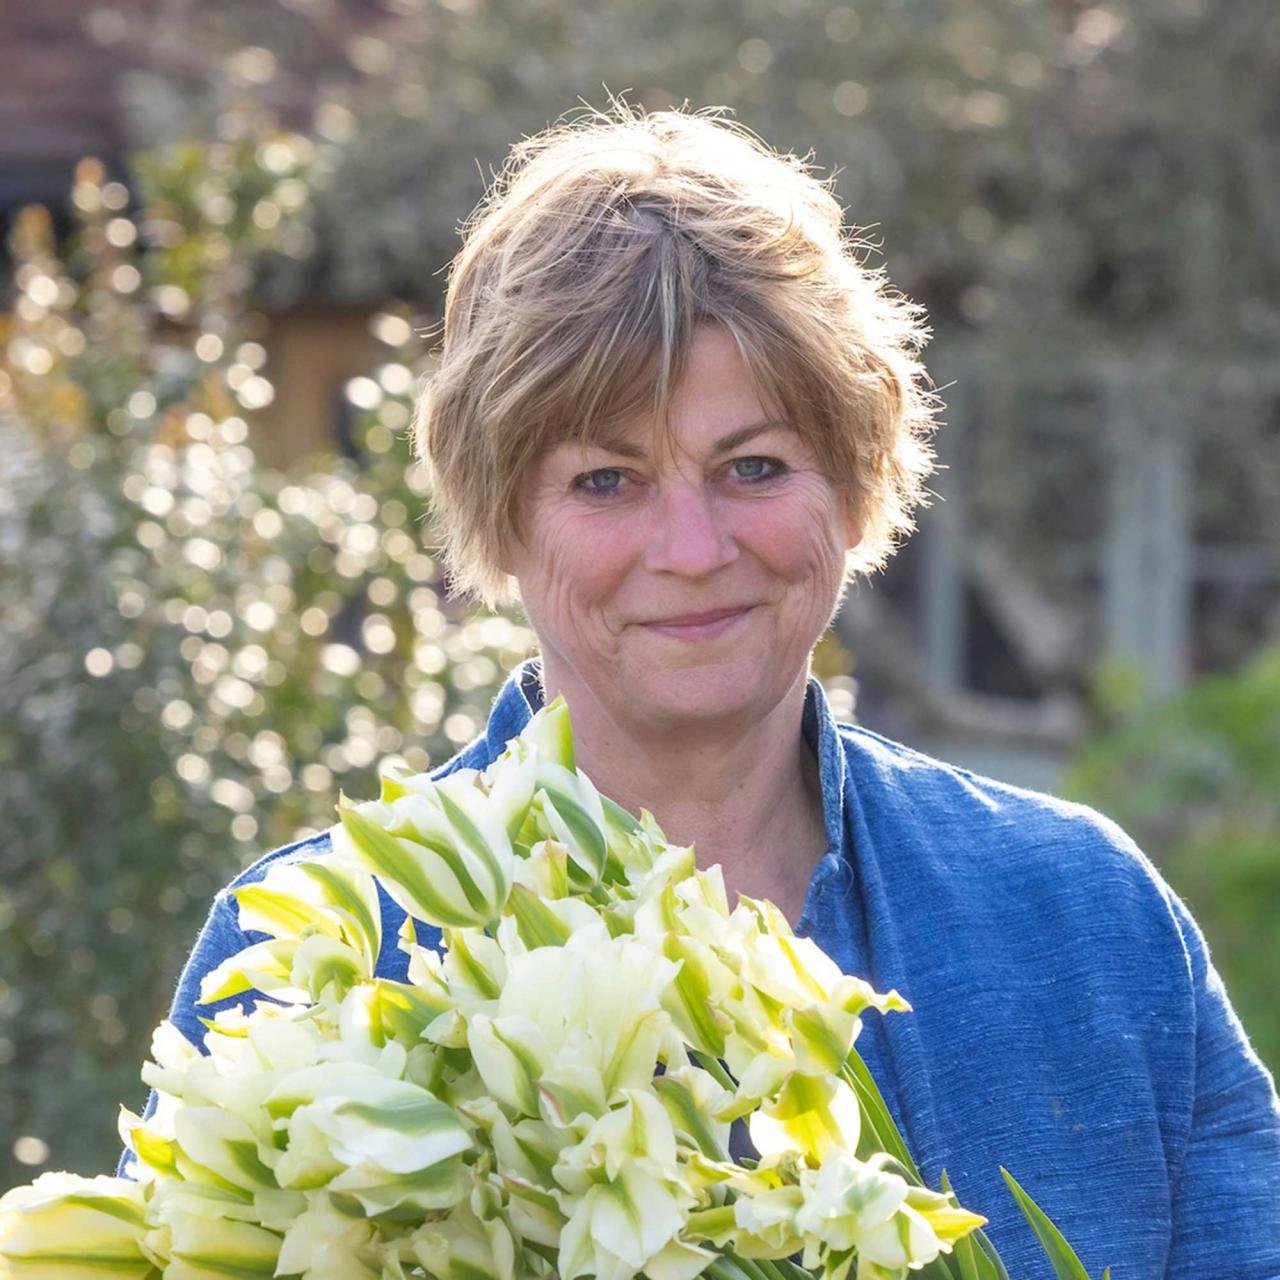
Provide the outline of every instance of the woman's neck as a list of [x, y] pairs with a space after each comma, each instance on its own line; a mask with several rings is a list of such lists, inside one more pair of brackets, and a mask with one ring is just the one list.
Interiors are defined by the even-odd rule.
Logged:
[[751, 726], [706, 725], [664, 729], [627, 725], [571, 678], [558, 680], [554, 668], [542, 672], [547, 699], [563, 692], [573, 718], [576, 762], [599, 790], [632, 812], [649, 809], [672, 842], [696, 845], [698, 866], [721, 865], [732, 901], [736, 893], [772, 899], [793, 923], [798, 918], [814, 865], [827, 848], [818, 764], [801, 731], [807, 680], [803, 675], [786, 697]]

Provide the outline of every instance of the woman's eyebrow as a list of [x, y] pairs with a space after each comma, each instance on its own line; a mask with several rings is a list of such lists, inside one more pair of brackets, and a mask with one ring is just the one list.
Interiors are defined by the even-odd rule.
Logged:
[[[769, 419], [757, 422], [736, 429], [720, 437], [713, 442], [711, 450], [713, 455], [729, 452], [759, 435], [776, 428], [784, 428], [788, 425], [781, 421]], [[638, 459], [645, 457], [647, 452], [645, 448], [623, 438], [603, 438], [595, 442], [595, 446], [605, 451], [629, 458]]]
[[786, 424], [776, 420], [762, 420], [727, 433], [713, 443], [713, 453], [721, 453], [731, 451], [759, 435], [776, 428], [784, 428]]

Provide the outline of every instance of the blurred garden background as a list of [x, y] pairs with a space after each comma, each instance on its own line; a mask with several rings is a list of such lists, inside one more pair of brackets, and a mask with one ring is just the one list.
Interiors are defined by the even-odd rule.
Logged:
[[935, 337], [924, 355], [947, 408], [935, 502], [886, 574], [856, 590], [817, 658], [840, 714], [957, 763], [1094, 804], [1126, 827], [1190, 903], [1263, 1060], [1280, 1059], [1280, 530], [1280, 11], [1272, 0], [737, 0], [705, 5], [611, 0], [47, 0], [0, 8], [0, 961], [0, 1189], [53, 1167], [96, 1173], [114, 1165], [116, 1104], [141, 1105], [137, 1069], [214, 891], [263, 851], [330, 825], [337, 794], [372, 796], [380, 760], [438, 764], [477, 731], [503, 673], [531, 649], [521, 617], [471, 615], [448, 598], [425, 521], [431, 498], [406, 434], [459, 228], [512, 143], [576, 107], [620, 94], [648, 108], [724, 106], [776, 147], [812, 155], [898, 288], [928, 307]]

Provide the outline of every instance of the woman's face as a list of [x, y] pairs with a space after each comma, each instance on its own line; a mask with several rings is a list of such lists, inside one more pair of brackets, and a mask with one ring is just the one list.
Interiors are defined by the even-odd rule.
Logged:
[[701, 722], [743, 723], [769, 712], [807, 673], [810, 650], [828, 624], [840, 592], [846, 552], [860, 536], [845, 504], [798, 434], [775, 418], [758, 398], [733, 339], [719, 327], [704, 326], [696, 334], [686, 375], [674, 398], [669, 448], [662, 446], [655, 421], [635, 420], [605, 445], [560, 444], [541, 456], [522, 491], [524, 538], [509, 563], [541, 647], [546, 684], [576, 705], [585, 694], [622, 726], [669, 728]]

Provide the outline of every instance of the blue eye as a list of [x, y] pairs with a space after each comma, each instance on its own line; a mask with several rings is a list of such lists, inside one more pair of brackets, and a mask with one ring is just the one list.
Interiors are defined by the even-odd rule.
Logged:
[[590, 495], [601, 496], [611, 496], [619, 491], [623, 480], [622, 472], [615, 468], [603, 468], [588, 472], [575, 478], [573, 484], [575, 488]]
[[730, 464], [736, 479], [748, 482], [759, 482], [773, 478], [781, 473], [783, 466], [778, 460], [757, 456], [737, 458]]

